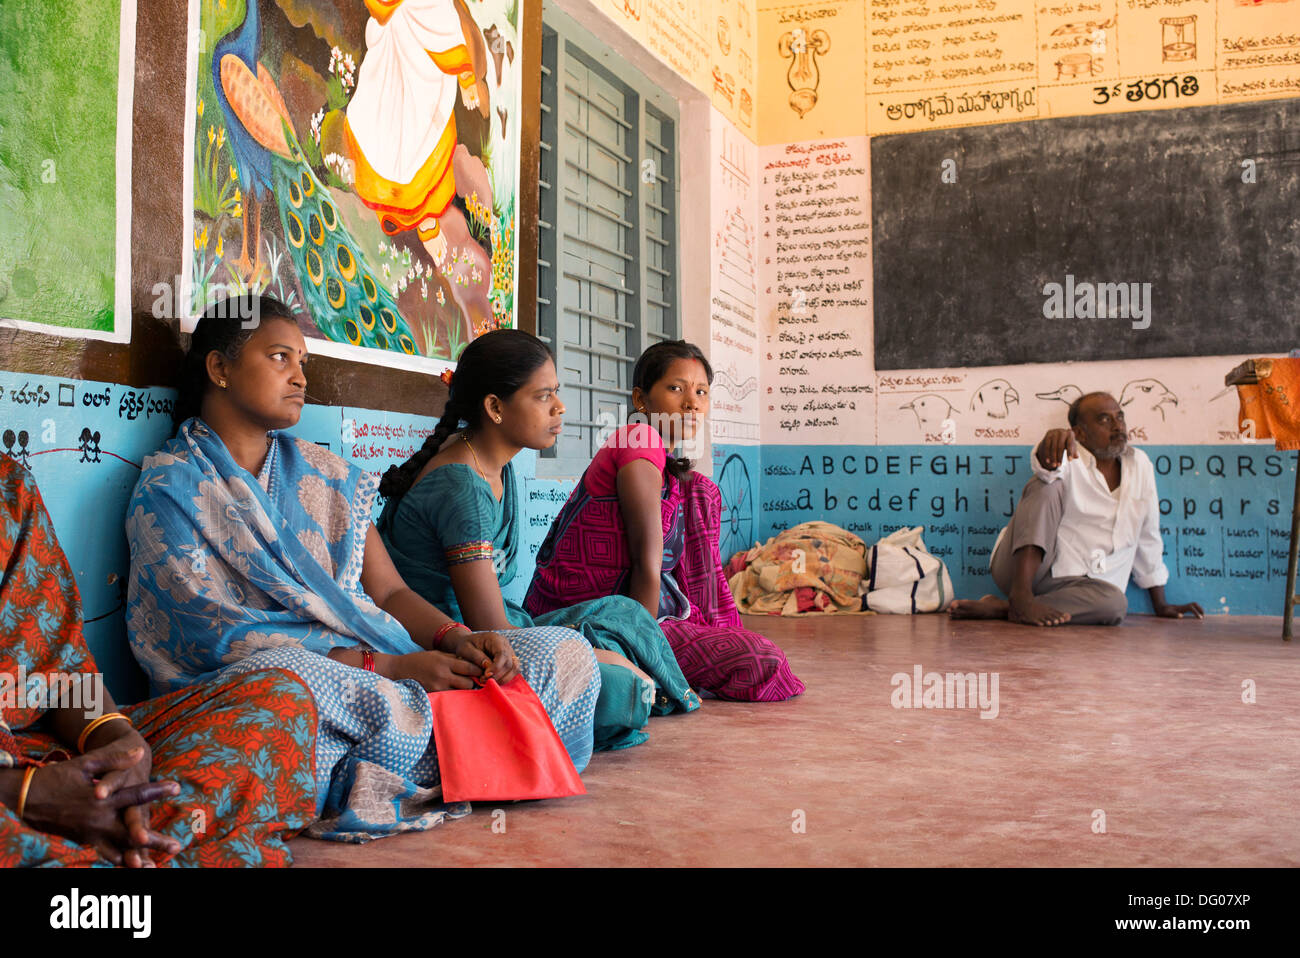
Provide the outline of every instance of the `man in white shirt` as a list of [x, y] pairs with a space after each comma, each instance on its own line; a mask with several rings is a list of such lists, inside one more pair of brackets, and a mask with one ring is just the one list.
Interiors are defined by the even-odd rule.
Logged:
[[1026, 485], [1011, 520], [999, 536], [989, 563], [994, 582], [1009, 598], [987, 595], [978, 600], [954, 600], [949, 609], [952, 618], [1003, 618], [1028, 625], [1119, 624], [1128, 610], [1125, 592], [1130, 575], [1138, 586], [1149, 590], [1156, 615], [1179, 618], [1188, 613], [1200, 619], [1204, 613], [1198, 603], [1171, 605], [1163, 594], [1169, 573], [1164, 563], [1154, 469], [1145, 453], [1128, 445], [1123, 411], [1111, 395], [1094, 391], [1079, 398], [1069, 407], [1070, 428], [1049, 430], [1030, 461], [1035, 475]]

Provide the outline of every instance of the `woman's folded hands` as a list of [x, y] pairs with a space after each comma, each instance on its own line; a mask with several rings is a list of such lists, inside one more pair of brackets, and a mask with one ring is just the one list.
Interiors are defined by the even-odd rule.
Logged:
[[416, 652], [396, 657], [392, 679], [415, 679], [426, 691], [433, 692], [454, 689], [473, 689], [491, 678], [504, 685], [520, 673], [518, 661], [507, 639], [497, 632], [472, 632], [458, 630], [445, 637], [442, 650]]
[[103, 857], [114, 864], [132, 867], [151, 867], [151, 850], [173, 855], [181, 848], [177, 841], [149, 829], [149, 803], [180, 794], [180, 785], [174, 781], [150, 782], [151, 754], [148, 744], [135, 730], [125, 725], [120, 735], [101, 746], [66, 761], [55, 762], [38, 769], [32, 777], [23, 814], [24, 822], [42, 832], [59, 835], [92, 847]]

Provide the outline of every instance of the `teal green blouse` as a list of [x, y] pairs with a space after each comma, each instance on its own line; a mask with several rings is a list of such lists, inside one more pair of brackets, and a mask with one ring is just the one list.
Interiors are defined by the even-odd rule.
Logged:
[[[515, 578], [518, 541], [516, 532], [517, 488], [512, 466], [508, 463], [503, 471], [503, 495], [499, 503], [487, 482], [467, 465], [454, 463], [441, 466], [420, 480], [396, 502], [389, 501], [382, 512], [377, 527], [392, 559], [407, 585], [455, 619], [463, 618], [450, 577], [450, 567], [466, 562], [492, 558], [499, 583], [503, 588]], [[522, 629], [537, 624], [522, 607], [505, 599], [505, 613], [511, 624]]]

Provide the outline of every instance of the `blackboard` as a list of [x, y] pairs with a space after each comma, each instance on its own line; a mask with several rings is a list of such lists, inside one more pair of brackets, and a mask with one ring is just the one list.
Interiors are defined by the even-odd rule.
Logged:
[[[1283, 352], [1300, 345], [1300, 101], [1293, 100], [1054, 119], [880, 137], [871, 140], [875, 364], [881, 370], [984, 366], [1036, 362]], [[1043, 312], [1062, 303], [1071, 282], [1079, 313], [1089, 311], [1082, 283], [1149, 285], [1148, 327], [1140, 317], [1048, 318]], [[1043, 289], [1054, 282], [1062, 288], [1055, 304]], [[1119, 307], [1119, 291], [1102, 289], [1108, 304]]]

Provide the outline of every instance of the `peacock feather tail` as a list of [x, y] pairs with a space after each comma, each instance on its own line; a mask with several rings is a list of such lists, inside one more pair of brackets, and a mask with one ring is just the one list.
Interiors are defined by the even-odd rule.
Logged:
[[256, 2], [250, 0], [247, 19], [237, 34], [223, 38], [214, 52], [214, 77], [240, 169], [247, 179], [241, 181], [253, 201], [266, 186], [267, 166], [289, 253], [313, 319], [325, 335], [336, 341], [417, 355], [416, 344], [392, 294], [376, 280], [372, 269], [344, 225], [331, 194], [305, 160], [284, 100], [267, 68], [255, 59], [259, 39]]
[[417, 355], [413, 336], [391, 293], [379, 282], [364, 255], [346, 229], [330, 193], [305, 160], [296, 140], [289, 140], [289, 157], [273, 156], [273, 188], [287, 245], [313, 319], [322, 332], [334, 341]]

